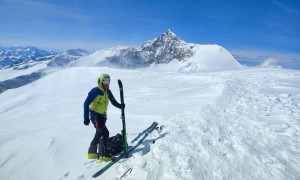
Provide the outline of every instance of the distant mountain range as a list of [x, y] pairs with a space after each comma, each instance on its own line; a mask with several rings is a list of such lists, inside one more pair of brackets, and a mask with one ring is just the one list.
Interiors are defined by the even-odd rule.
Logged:
[[81, 57], [89, 55], [89, 52], [85, 50], [79, 49], [75, 49], [64, 51], [66, 52], [51, 51], [40, 49], [36, 47], [31, 46], [23, 47], [19, 46], [3, 47], [0, 46], [0, 67], [11, 67], [29, 62], [36, 62], [52, 60], [49, 62], [49, 66], [63, 66], [68, 63]]
[[58, 52], [50, 51], [39, 49], [35, 47], [30, 46], [26, 47], [15, 46], [13, 47], [0, 47], [0, 67], [5, 67], [10, 66], [21, 63], [27, 62], [31, 60], [37, 61], [41, 61], [53, 58], [54, 56], [58, 54]]

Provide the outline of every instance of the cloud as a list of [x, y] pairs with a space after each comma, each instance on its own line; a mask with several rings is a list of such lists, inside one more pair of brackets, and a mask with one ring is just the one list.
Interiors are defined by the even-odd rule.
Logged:
[[277, 1], [273, 0], [268, 0], [284, 11], [286, 11], [286, 12], [295, 14], [300, 15], [300, 11], [297, 10], [287, 6]]
[[60, 21], [63, 19], [84, 21], [88, 19], [87, 15], [82, 14], [78, 4], [75, 3], [69, 4], [57, 2], [52, 2], [32, 0], [5, 0], [0, 3], [0, 14], [2, 17], [2, 21], [6, 20], [14, 22], [27, 21], [36, 21], [40, 22], [44, 21], [47, 22], [57, 20], [55, 21]]

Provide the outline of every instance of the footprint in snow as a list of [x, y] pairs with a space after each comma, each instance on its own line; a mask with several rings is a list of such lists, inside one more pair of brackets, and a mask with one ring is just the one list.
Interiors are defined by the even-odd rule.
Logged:
[[58, 180], [62, 180], [68, 177], [70, 173], [71, 172], [68, 172], [64, 174], [63, 177]]
[[86, 165], [94, 163], [94, 162], [98, 160], [96, 159], [92, 160], [84, 163], [83, 165]]
[[271, 127], [269, 127], [271, 131], [273, 131], [277, 133], [283, 133], [287, 131], [290, 127], [291, 126], [287, 123], [279, 123], [277, 124], [273, 124], [269, 126]]
[[85, 176], [84, 174], [80, 176], [76, 179], [78, 180], [82, 180], [86, 177]]

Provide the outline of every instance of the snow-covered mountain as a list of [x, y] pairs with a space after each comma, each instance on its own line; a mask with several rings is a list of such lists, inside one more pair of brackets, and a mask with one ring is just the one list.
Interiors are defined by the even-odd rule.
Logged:
[[48, 60], [52, 58], [59, 53], [57, 52], [52, 51], [44, 50], [31, 46], [24, 47], [18, 46], [13, 46], [11, 47], [0, 47], [0, 67], [4, 67], [11, 66], [22, 63], [25, 63], [31, 60], [36, 61], [41, 61]]
[[190, 43], [187, 43], [180, 39], [169, 29], [166, 33], [161, 34], [158, 38], [148, 41], [137, 48], [121, 48], [117, 47], [98, 51], [87, 57], [81, 59], [72, 65], [87, 66], [93, 66], [111, 63], [118, 66], [129, 68], [155, 66], [155, 68], [169, 68], [169, 70], [173, 69], [175, 71], [202, 71], [232, 69], [241, 69], [242, 67], [226, 49], [217, 45], [202, 45]]

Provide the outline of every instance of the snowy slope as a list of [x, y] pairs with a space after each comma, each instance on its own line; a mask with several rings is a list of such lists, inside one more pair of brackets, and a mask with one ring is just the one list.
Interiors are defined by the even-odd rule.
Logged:
[[[130, 168], [134, 169], [124, 179], [300, 179], [300, 173], [300, 107], [300, 71], [296, 71], [281, 69], [253, 69], [233, 71], [205, 72], [190, 73], [164, 72], [143, 69], [137, 70], [122, 70], [100, 67], [76, 67], [55, 72], [33, 83], [19, 88], [6, 91], [0, 95], [0, 171], [1, 179], [21, 180], [48, 179], [91, 179], [91, 175], [104, 166], [96, 161], [87, 160], [87, 149], [94, 134], [94, 128], [83, 126], [83, 102], [89, 90], [96, 85], [97, 78], [102, 73], [108, 73], [112, 76], [111, 90], [118, 101], [117, 78], [123, 79], [125, 93], [128, 140], [155, 121], [166, 126], [160, 137], [156, 131], [152, 133], [139, 149], [135, 150], [128, 160], [122, 160], [116, 164], [98, 179], [119, 179], [122, 174]], [[120, 111], [110, 104], [108, 112], [109, 119], [107, 123], [111, 136], [121, 131]], [[156, 140], [155, 144], [151, 143]]]
[[208, 72], [228, 70], [238, 70], [246, 68], [238, 63], [228, 51], [222, 47], [217, 45], [204, 45], [190, 44], [193, 48], [193, 55], [184, 61], [180, 61], [176, 59], [173, 60], [168, 63], [164, 64], [150, 64], [150, 68], [154, 70], [167, 71], [190, 72]]
[[6, 80], [15, 78], [19, 76], [26, 75], [36, 72], [38, 72], [46, 68], [47, 68], [47, 63], [50, 61], [43, 61], [41, 62], [30, 62], [14, 67], [3, 69], [0, 70], [0, 81], [4, 81]]

